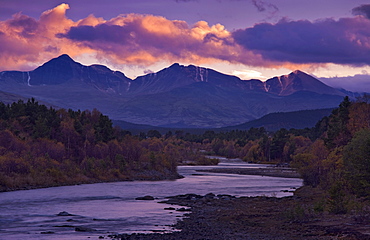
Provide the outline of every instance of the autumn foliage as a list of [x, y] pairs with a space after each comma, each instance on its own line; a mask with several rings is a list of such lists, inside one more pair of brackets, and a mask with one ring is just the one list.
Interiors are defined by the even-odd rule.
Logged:
[[246, 131], [238, 131], [220, 132], [208, 131], [201, 135], [179, 134], [178, 138], [197, 143], [210, 154], [215, 154], [231, 158], [238, 157], [248, 162], [259, 163], [271, 163], [294, 167], [300, 173], [305, 185], [322, 189], [327, 193], [329, 210], [336, 213], [342, 213], [348, 211], [351, 199], [370, 199], [370, 99], [367, 94], [354, 101], [350, 101], [348, 97], [344, 98], [339, 107], [333, 110], [330, 116], [324, 118], [317, 123], [315, 127], [303, 129], [281, 129], [275, 132], [268, 132], [263, 128], [252, 128]]
[[0, 103], [0, 190], [6, 190], [80, 183], [141, 179], [146, 180], [171, 179], [178, 178], [177, 166], [188, 164], [217, 164], [217, 160], [204, 156], [209, 155], [224, 156], [228, 158], [240, 158], [247, 162], [280, 164], [295, 167], [301, 175], [305, 185], [320, 188], [327, 192], [330, 205], [333, 212], [339, 213], [347, 211], [348, 196], [370, 199], [370, 106], [367, 94], [352, 103], [347, 96], [338, 108], [334, 109], [331, 115], [322, 119], [313, 128], [299, 129], [281, 129], [275, 132], [268, 132], [263, 128], [253, 128], [242, 131], [238, 130], [219, 132], [209, 130], [199, 134], [186, 133], [182, 130], [170, 131], [163, 135], [155, 129], [134, 137], [128, 132], [112, 126], [111, 120], [96, 110], [88, 111], [58, 110], [40, 105], [32, 99], [25, 103], [21, 101], [8, 105]]
[[140, 179], [156, 180], [161, 179], [171, 179], [179, 177], [176, 168], [179, 156], [185, 151], [180, 147], [183, 143], [164, 141], [154, 138], [141, 140], [125, 131], [113, 127], [110, 119], [96, 110], [90, 111], [78, 111], [48, 108], [32, 99], [27, 102], [19, 101], [10, 105], [0, 104], [0, 191], [36, 187], [55, 186], [59, 185], [95, 182]]

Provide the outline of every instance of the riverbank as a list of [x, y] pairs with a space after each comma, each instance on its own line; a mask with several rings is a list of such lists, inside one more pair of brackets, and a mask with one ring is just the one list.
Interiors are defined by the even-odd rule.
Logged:
[[164, 171], [161, 172], [153, 170], [147, 170], [149, 171], [133, 172], [127, 175], [122, 175], [118, 177], [114, 175], [107, 177], [102, 178], [96, 177], [88, 177], [84, 175], [80, 174], [72, 177], [66, 177], [55, 179], [50, 176], [46, 176], [43, 178], [38, 178], [26, 176], [14, 175], [12, 177], [6, 176], [0, 176], [0, 192], [6, 192], [22, 190], [26, 190], [46, 188], [52, 187], [67, 186], [86, 184], [104, 183], [115, 182], [138, 181], [153, 181], [170, 180], [174, 180], [184, 178], [178, 172]]
[[192, 209], [188, 217], [178, 222], [175, 226], [180, 232], [157, 234], [110, 235], [112, 239], [133, 240], [142, 239], [140, 240], [151, 239], [174, 240], [181, 239], [185, 240], [216, 239], [234, 240], [249, 239], [272, 239], [276, 240], [289, 239], [319, 239], [317, 240], [336, 239], [360, 240], [370, 239], [370, 214], [364, 211], [342, 215], [329, 214], [322, 209], [324, 204], [322, 194], [319, 190], [308, 187], [304, 187], [297, 190], [292, 197], [279, 198], [269, 197], [243, 197], [237, 198], [230, 196], [215, 196], [211, 194], [200, 197], [190, 194], [169, 198], [167, 203], [181, 205]]
[[232, 174], [251, 175], [255, 175], [268, 176], [274, 177], [295, 178], [300, 178], [300, 176], [298, 172], [294, 169], [290, 168], [276, 167], [266, 167], [264, 168], [218, 168], [202, 170], [197, 170], [197, 172], [204, 172], [221, 173]]

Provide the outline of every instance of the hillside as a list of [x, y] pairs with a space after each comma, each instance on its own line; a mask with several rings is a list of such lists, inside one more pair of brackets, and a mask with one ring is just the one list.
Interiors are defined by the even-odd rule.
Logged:
[[274, 131], [278, 130], [282, 128], [289, 129], [293, 128], [297, 129], [310, 128], [314, 126], [320, 120], [324, 117], [330, 115], [333, 109], [329, 108], [330, 109], [305, 110], [291, 112], [281, 113], [271, 113], [264, 116], [258, 119], [247, 122], [239, 125], [221, 128], [223, 130], [247, 130], [253, 127], [256, 128], [264, 127], [267, 131]]

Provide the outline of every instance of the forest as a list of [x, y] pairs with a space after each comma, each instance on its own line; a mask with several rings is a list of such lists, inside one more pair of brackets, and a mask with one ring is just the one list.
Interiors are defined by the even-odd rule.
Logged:
[[72, 184], [108, 181], [173, 179], [181, 177], [177, 174], [177, 166], [188, 164], [218, 164], [217, 160], [206, 156], [216, 155], [231, 158], [240, 158], [247, 162], [258, 163], [284, 164], [296, 168], [303, 179], [305, 185], [323, 189], [327, 194], [331, 211], [337, 213], [349, 211], [352, 199], [370, 199], [370, 97], [365, 95], [352, 102], [346, 96], [339, 106], [329, 116], [322, 119], [312, 128], [298, 129], [283, 129], [273, 132], [268, 132], [263, 128], [253, 128], [243, 131], [236, 130], [225, 132], [206, 131], [202, 134], [191, 134], [179, 130], [169, 131], [163, 135], [154, 129], [133, 137], [130, 132], [114, 127], [109, 118], [96, 110], [75, 111], [71, 110], [49, 108], [31, 99], [26, 102], [20, 101], [7, 105], [0, 103], [0, 191]]
[[361, 208], [359, 206], [370, 199], [370, 95], [365, 95], [351, 102], [346, 96], [338, 108], [334, 109], [330, 115], [320, 120], [313, 128], [299, 129], [281, 129], [275, 132], [268, 133], [262, 128], [257, 129], [253, 128], [247, 131], [235, 131], [216, 133], [212, 131], [206, 132], [202, 135], [195, 135], [178, 133], [177, 137], [186, 141], [201, 143], [203, 148], [211, 154], [221, 155], [231, 158], [238, 157], [248, 162], [259, 163], [272, 163], [277, 164], [282, 163], [297, 169], [304, 181], [304, 185], [319, 189], [324, 192], [324, 204], [330, 213], [346, 213], [351, 210]]
[[194, 164], [217, 164], [214, 160], [207, 158], [193, 147], [195, 144], [178, 139], [162, 139], [155, 137], [147, 137], [131, 136], [130, 132], [114, 127], [110, 119], [95, 109], [91, 111], [78, 111], [49, 108], [36, 102], [34, 98], [24, 102], [20, 100], [9, 105], [0, 103], [0, 191], [75, 184], [127, 180], [148, 180], [175, 179], [181, 177], [177, 173], [177, 165], [182, 163], [190, 162]]

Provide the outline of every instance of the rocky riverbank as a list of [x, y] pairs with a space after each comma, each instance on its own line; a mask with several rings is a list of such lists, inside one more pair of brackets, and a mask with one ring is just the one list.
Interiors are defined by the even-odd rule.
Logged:
[[370, 214], [365, 211], [341, 215], [330, 214], [325, 211], [322, 193], [316, 189], [304, 187], [295, 192], [294, 196], [282, 198], [266, 197], [242, 197], [238, 198], [226, 195], [216, 196], [212, 194], [208, 194], [204, 196], [189, 194], [171, 197], [165, 203], [170, 204], [183, 205], [186, 209], [190, 208], [191, 212], [188, 217], [177, 223], [174, 227], [181, 230], [180, 232], [157, 234], [130, 234], [110, 235], [109, 237], [113, 239], [134, 240], [140, 239], [185, 240], [210, 240], [218, 239], [222, 240], [255, 239], [272, 239], [276, 240], [285, 239], [338, 239], [359, 240], [370, 239]]

